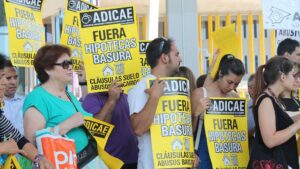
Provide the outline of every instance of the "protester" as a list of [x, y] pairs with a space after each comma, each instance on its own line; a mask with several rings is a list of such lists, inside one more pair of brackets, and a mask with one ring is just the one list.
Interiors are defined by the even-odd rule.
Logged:
[[[256, 124], [255, 141], [248, 166], [248, 168], [260, 168], [262, 163], [264, 168], [272, 167], [275, 168], [299, 168], [295, 134], [300, 128], [300, 119], [294, 122], [285, 111], [285, 107], [278, 98], [280, 93], [287, 90], [291, 90], [294, 88], [295, 80], [294, 76], [296, 72], [294, 64], [286, 58], [282, 57], [274, 57], [268, 61], [265, 65], [261, 65], [256, 72], [254, 82], [254, 106], [253, 111]], [[271, 163], [266, 163], [267, 161], [271, 161]]]
[[254, 83], [254, 74], [251, 74], [249, 78], [248, 79], [248, 84], [247, 82], [248, 87], [248, 91], [250, 98], [249, 102], [248, 103], [248, 112], [247, 110], [248, 116], [248, 134], [249, 154], [251, 151], [254, 143], [255, 125], [255, 124], [253, 112], [253, 101]]
[[[163, 94], [165, 83], [160, 77], [170, 77], [179, 71], [179, 67], [181, 62], [178, 49], [173, 41], [169, 39], [159, 38], [155, 38], [149, 45], [146, 51], [146, 57], [149, 64], [151, 68], [151, 73], [144, 78], [134, 87], [130, 90], [128, 95], [128, 99], [130, 114], [131, 124], [135, 133], [138, 137], [138, 145], [139, 149], [138, 160], [138, 169], [154, 169], [153, 158], [151, 140], [150, 132], [149, 130], [154, 118], [159, 99]], [[147, 79], [154, 78], [157, 78], [151, 88], [147, 88]]]
[[122, 84], [117, 80], [113, 81], [108, 90], [108, 92], [103, 92], [88, 94], [84, 100], [82, 104], [83, 108], [88, 112], [93, 114], [95, 119], [96, 118], [114, 125], [115, 127], [112, 132], [108, 140], [106, 145], [105, 150], [112, 155], [120, 159], [125, 163], [122, 169], [136, 169], [137, 167], [138, 150], [137, 143], [137, 139], [131, 127], [129, 112], [129, 108], [127, 99], [127, 95], [123, 92], [122, 88]]
[[22, 108], [24, 101], [25, 97], [16, 93], [18, 88], [19, 83], [18, 79], [17, 68], [13, 66], [10, 60], [7, 60], [5, 66], [5, 71], [6, 83], [4, 95], [4, 101], [5, 105], [4, 109], [4, 113], [8, 120], [12, 123], [14, 127], [18, 129], [18, 131], [22, 134], [24, 134], [23, 119], [23, 115]]
[[[277, 50], [277, 54], [280, 56], [286, 57], [288, 59], [299, 64], [300, 64], [300, 45], [298, 41], [293, 39], [287, 38], [285, 39], [279, 43]], [[289, 91], [285, 91], [279, 95], [281, 99], [287, 107], [286, 108], [287, 111], [299, 111], [300, 104], [299, 106], [298, 104], [299, 100], [294, 101], [294, 97], [298, 95], [296, 94], [298, 93], [291, 91], [287, 90]], [[296, 86], [299, 85], [298, 79], [296, 79]], [[299, 90], [295, 88], [294, 91]]]
[[[192, 103], [193, 125], [194, 131], [198, 127], [196, 135], [195, 148], [198, 152], [199, 157], [201, 162], [199, 168], [202, 169], [211, 169], [212, 167], [211, 160], [210, 160], [205, 132], [205, 126], [199, 126], [204, 124], [203, 119], [203, 115], [205, 110], [209, 108], [210, 104], [209, 97], [239, 97], [234, 91], [239, 84], [245, 72], [244, 65], [240, 60], [229, 54], [222, 57], [219, 68], [218, 69], [217, 74], [213, 81], [210, 85], [195, 89], [192, 96]], [[195, 125], [198, 124], [198, 126]]]
[[[98, 154], [96, 148], [91, 140], [89, 142], [88, 134], [83, 126], [84, 120], [83, 116], [90, 116], [92, 115], [83, 110], [80, 103], [73, 94], [66, 89], [68, 84], [72, 81], [72, 63], [70, 59], [70, 49], [66, 47], [58, 45], [46, 45], [39, 49], [34, 60], [34, 67], [37, 73], [37, 76], [41, 83], [41, 85], [37, 87], [26, 97], [23, 108], [24, 116], [24, 128], [26, 137], [33, 143], [35, 143], [36, 136], [35, 135], [36, 131], [48, 128], [51, 132], [62, 135], [66, 135], [70, 138], [75, 140], [75, 142], [77, 157], [88, 157], [79, 160], [78, 164], [80, 167], [85, 169], [90, 168], [99, 168], [104, 167], [103, 161], [96, 154]], [[89, 151], [90, 147], [94, 151]], [[89, 155], [83, 156], [84, 153]]]
[[[0, 109], [0, 155], [3, 154], [14, 154], [19, 153], [23, 155], [32, 161], [35, 166], [39, 166], [40, 168], [41, 169], [54, 169], [54, 168], [51, 164], [45, 157], [38, 154], [38, 150], [13, 126], [9, 120], [5, 117], [2, 109]], [[2, 102], [4, 98], [4, 91], [6, 84], [5, 70], [4, 69], [6, 60], [4, 55], [0, 55], [0, 101]]]
[[294, 76], [295, 80], [294, 87], [292, 90], [286, 90], [282, 92], [279, 96], [281, 101], [282, 101], [286, 108], [285, 110], [288, 111], [294, 112], [298, 112], [300, 107], [300, 103], [298, 99], [294, 96], [297, 96], [297, 93], [300, 86], [300, 71], [299, 66], [300, 65], [296, 64], [297, 68], [297, 72]]
[[285, 39], [279, 43], [277, 50], [277, 54], [278, 56], [282, 56], [288, 58], [288, 59], [297, 63], [300, 63], [300, 45], [298, 41], [297, 40], [289, 39], [291, 38], [287, 38]]

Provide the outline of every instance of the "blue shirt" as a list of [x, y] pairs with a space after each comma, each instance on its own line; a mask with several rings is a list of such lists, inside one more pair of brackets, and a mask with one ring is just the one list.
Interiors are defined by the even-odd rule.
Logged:
[[10, 99], [6, 97], [4, 97], [4, 104], [5, 102], [4, 110], [4, 115], [8, 118], [6, 119], [10, 120], [14, 127], [22, 134], [24, 134], [23, 118], [23, 114], [22, 109], [25, 98], [26, 97], [16, 94], [15, 94], [13, 98]]

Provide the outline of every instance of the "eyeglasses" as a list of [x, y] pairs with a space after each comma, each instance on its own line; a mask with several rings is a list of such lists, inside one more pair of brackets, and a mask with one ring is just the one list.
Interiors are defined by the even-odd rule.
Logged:
[[61, 63], [55, 63], [54, 65], [62, 66], [63, 69], [68, 69], [71, 64], [72, 66], [73, 62], [70, 60], [66, 60]]

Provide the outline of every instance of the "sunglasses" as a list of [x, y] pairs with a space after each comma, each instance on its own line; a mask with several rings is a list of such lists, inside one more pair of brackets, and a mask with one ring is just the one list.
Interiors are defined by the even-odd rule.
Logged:
[[162, 41], [160, 42], [159, 49], [159, 54], [160, 56], [163, 52], [165, 45], [168, 40], [167, 38], [163, 37], [161, 37]]
[[68, 69], [71, 64], [72, 66], [73, 62], [70, 60], [66, 60], [61, 63], [56, 63], [53, 65], [62, 66], [63, 69]]

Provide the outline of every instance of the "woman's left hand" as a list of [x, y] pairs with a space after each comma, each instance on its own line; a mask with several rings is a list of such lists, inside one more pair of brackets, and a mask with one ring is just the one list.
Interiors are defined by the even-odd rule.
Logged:
[[55, 169], [55, 168], [52, 164], [47, 158], [43, 156], [44, 157], [40, 157], [42, 158], [38, 161], [39, 167], [39, 169]]
[[197, 154], [195, 153], [194, 152], [194, 157], [195, 157], [194, 161], [193, 168], [198, 168], [200, 160]]

